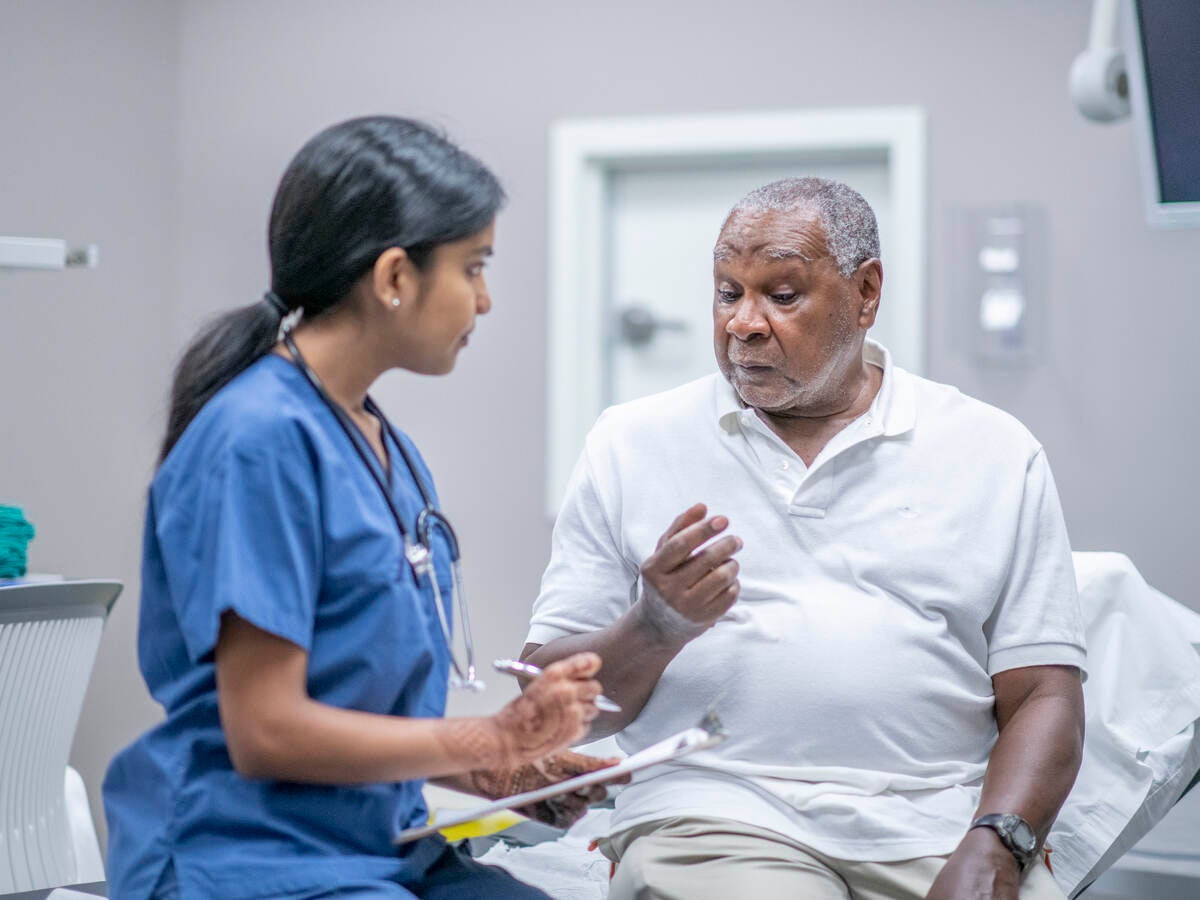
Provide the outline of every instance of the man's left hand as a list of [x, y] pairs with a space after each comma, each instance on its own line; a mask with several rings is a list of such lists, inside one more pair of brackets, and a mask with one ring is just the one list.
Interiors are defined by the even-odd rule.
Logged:
[[[512, 769], [494, 770], [477, 770], [471, 773], [471, 782], [480, 795], [494, 799], [541, 788], [583, 774], [612, 766], [620, 762], [620, 758], [599, 758], [566, 751]], [[604, 800], [608, 792], [604, 784], [600, 784], [548, 799], [516, 811], [533, 819], [558, 828], [568, 828], [584, 815], [591, 804]], [[630, 777], [626, 775], [608, 783], [627, 783]]]
[[969, 831], [935, 880], [925, 900], [1018, 900], [1020, 871], [1015, 858], [990, 829], [978, 828]]

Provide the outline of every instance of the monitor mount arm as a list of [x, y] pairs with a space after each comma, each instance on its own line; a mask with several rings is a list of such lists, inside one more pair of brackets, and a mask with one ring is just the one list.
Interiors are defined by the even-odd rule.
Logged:
[[1075, 58], [1070, 69], [1069, 80], [1070, 95], [1077, 108], [1088, 119], [1097, 122], [1112, 122], [1126, 118], [1130, 113], [1128, 78], [1125, 57], [1119, 43], [1119, 29], [1118, 16], [1120, 0], [1094, 0], [1088, 47]]

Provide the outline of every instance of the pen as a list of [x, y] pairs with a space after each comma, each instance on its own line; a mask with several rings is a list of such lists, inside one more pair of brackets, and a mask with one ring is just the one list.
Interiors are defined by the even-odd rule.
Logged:
[[[493, 663], [494, 668], [498, 671], [513, 675], [519, 678], [535, 678], [542, 674], [542, 669], [537, 666], [512, 659], [496, 659]], [[620, 706], [602, 695], [595, 697], [595, 704], [598, 709], [605, 712], [621, 712]]]

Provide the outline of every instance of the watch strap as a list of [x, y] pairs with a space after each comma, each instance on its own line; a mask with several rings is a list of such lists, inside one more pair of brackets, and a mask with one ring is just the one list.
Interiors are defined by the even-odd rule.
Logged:
[[1003, 844], [1015, 858], [1022, 873], [1031, 864], [1036, 856], [1036, 844], [1030, 849], [1020, 846], [1015, 840], [1006, 820], [1015, 820], [1027, 829], [1030, 835], [1036, 834], [1033, 829], [1026, 820], [1015, 814], [990, 813], [980, 816], [971, 825], [969, 830], [979, 827], [987, 827], [995, 832]]

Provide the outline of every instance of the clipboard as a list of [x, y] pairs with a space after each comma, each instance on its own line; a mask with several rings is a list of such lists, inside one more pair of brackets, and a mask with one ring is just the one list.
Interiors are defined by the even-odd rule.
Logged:
[[626, 758], [616, 765], [584, 774], [538, 789], [502, 798], [462, 812], [435, 823], [403, 830], [393, 838], [393, 843], [399, 845], [432, 835], [446, 828], [471, 822], [493, 813], [525, 806], [611, 780], [623, 775], [679, 759], [690, 754], [716, 745], [724, 739], [725, 733], [713, 714], [709, 713], [699, 726], [686, 729]]

